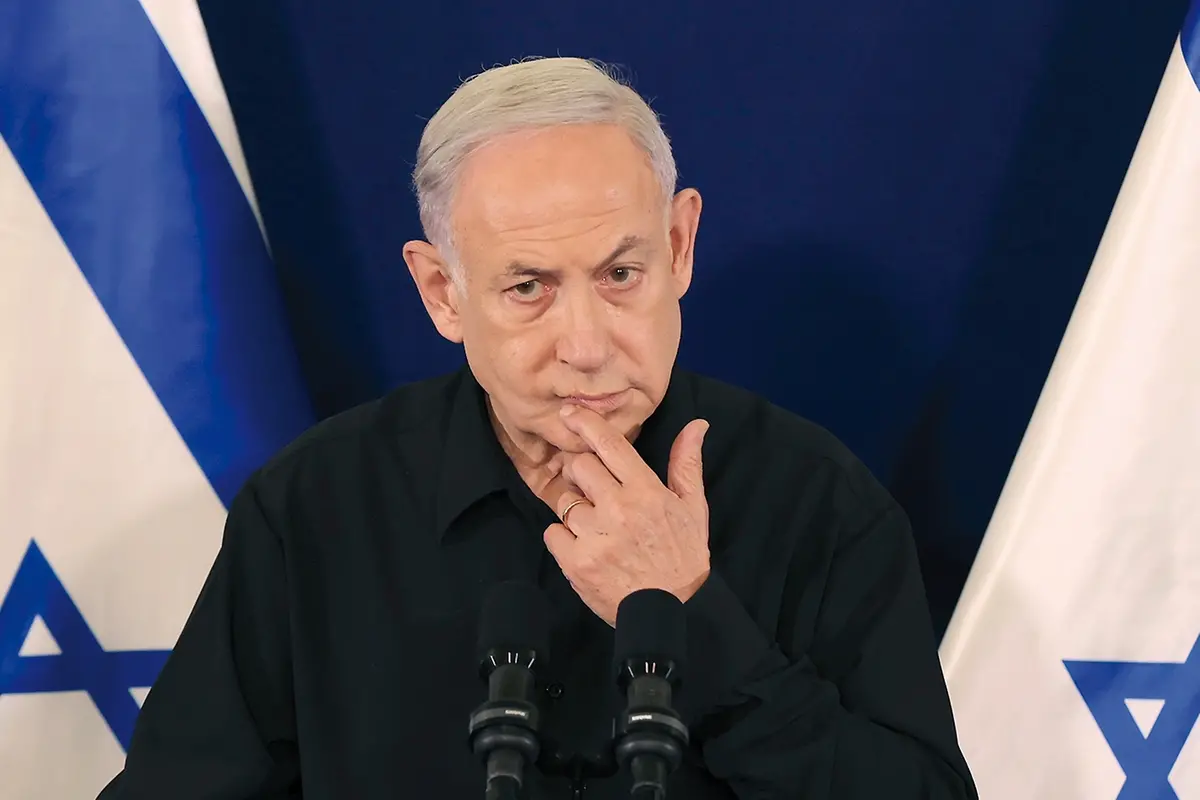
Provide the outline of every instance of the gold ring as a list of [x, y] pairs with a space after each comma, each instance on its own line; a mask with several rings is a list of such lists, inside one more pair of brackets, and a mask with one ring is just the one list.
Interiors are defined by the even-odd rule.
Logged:
[[567, 523], [567, 517], [570, 511], [577, 505], [587, 502], [586, 498], [580, 498], [571, 502], [563, 511], [560, 516], [560, 518], [565, 526]]

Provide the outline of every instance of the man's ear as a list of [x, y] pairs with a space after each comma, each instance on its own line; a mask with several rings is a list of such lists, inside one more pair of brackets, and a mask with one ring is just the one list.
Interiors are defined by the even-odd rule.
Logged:
[[459, 343], [463, 341], [459, 311], [460, 293], [452, 278], [449, 266], [436, 248], [427, 241], [415, 240], [405, 244], [403, 251], [404, 258], [425, 307], [438, 332], [449, 341]]
[[678, 192], [672, 202], [670, 214], [670, 240], [672, 252], [672, 278], [675, 283], [677, 297], [682, 297], [689, 288], [693, 273], [694, 251], [702, 204], [701, 196], [697, 190], [688, 188]]

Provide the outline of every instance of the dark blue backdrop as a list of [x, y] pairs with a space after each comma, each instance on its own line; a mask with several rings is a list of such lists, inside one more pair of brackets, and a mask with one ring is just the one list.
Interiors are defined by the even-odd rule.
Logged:
[[686, 299], [682, 363], [754, 389], [832, 429], [885, 480], [913, 517], [937, 625], [944, 626], [978, 545], [1099, 239], [1185, 11], [1186, 0], [1007, 0], [1001, 3], [769, 0], [743, 4], [632, 0], [574, 4], [553, 0], [386, 2], [382, 0], [202, 0], [201, 8], [243, 139], [314, 400], [323, 415], [459, 363], [460, 354], [437, 337], [413, 291], [399, 251], [420, 230], [407, 182], [421, 126], [460, 80], [488, 65], [531, 55], [583, 55], [622, 65], [662, 115], [675, 145], [682, 181], [705, 195], [694, 288]]

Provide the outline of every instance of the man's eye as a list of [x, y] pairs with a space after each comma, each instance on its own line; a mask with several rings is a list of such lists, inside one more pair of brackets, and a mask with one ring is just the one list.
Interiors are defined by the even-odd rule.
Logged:
[[610, 270], [606, 278], [607, 282], [613, 286], [629, 286], [635, 283], [639, 276], [639, 270], [631, 267], [616, 267]]
[[540, 287], [540, 281], [536, 280], [530, 280], [511, 287], [510, 291], [521, 297], [528, 298], [532, 298], [538, 295]]

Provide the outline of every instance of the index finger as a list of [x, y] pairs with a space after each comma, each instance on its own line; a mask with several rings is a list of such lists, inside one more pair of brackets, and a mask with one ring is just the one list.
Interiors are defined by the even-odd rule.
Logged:
[[603, 417], [590, 409], [570, 405], [562, 407], [562, 417], [567, 428], [578, 435], [596, 455], [620, 483], [625, 484], [632, 480], [643, 479], [648, 475], [657, 478], [623, 434]]

